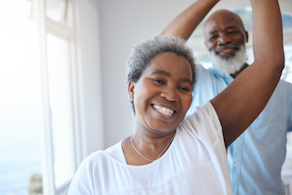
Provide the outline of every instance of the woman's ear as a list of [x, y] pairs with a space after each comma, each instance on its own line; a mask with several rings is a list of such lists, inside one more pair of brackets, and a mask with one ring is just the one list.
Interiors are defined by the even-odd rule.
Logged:
[[129, 96], [128, 97], [130, 101], [134, 101], [134, 93], [135, 83], [132, 81], [130, 81], [128, 85], [128, 94]]

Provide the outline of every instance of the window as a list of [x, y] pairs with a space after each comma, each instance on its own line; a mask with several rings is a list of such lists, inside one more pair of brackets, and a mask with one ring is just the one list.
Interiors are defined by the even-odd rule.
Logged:
[[66, 193], [67, 189], [80, 161], [77, 157], [79, 154], [80, 149], [78, 145], [79, 141], [76, 135], [78, 130], [80, 120], [78, 116], [78, 93], [76, 71], [75, 38], [74, 40], [73, 1], [67, 0], [41, 0], [35, 10], [39, 15], [36, 14], [39, 27], [39, 34], [41, 39], [42, 73], [42, 77], [44, 125], [44, 134], [45, 138], [44, 143], [44, 157], [43, 162], [45, 162], [43, 172], [47, 179], [44, 185], [45, 194], [56, 195]]
[[70, 49], [68, 41], [51, 34], [47, 34], [47, 55], [49, 96], [49, 102], [51, 115], [50, 117], [51, 121], [52, 141], [53, 152], [54, 172], [55, 186], [58, 188], [71, 179], [75, 173], [73, 148], [73, 130], [71, 89], [70, 66], [70, 62], [69, 53]]
[[0, 87], [1, 91], [0, 102], [0, 195], [19, 195], [36, 194], [57, 195], [66, 193], [67, 189], [80, 161], [80, 142], [78, 138], [79, 123], [78, 106], [78, 94], [76, 70], [76, 45], [74, 37], [74, 6], [72, 0], [11, 0], [7, 1], [0, 1], [0, 50], [1, 54], [0, 63]]
[[[31, 186], [36, 186], [36, 192], [42, 191], [42, 184], [38, 182], [42, 172], [42, 155], [41, 148], [42, 138], [41, 134], [42, 130], [42, 107], [41, 98], [40, 71], [38, 53], [38, 38], [37, 26], [35, 22], [29, 18], [31, 10], [31, 2], [26, 0], [11, 0], [7, 1], [0, 1], [0, 50], [1, 54], [0, 63], [0, 87], [1, 91], [0, 100], [0, 195], [27, 195]], [[30, 184], [31, 177], [36, 179]]]

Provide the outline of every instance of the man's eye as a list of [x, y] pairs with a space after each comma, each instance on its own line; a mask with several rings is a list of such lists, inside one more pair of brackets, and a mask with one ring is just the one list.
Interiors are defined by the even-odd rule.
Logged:
[[236, 34], [238, 32], [236, 31], [232, 31], [228, 32], [228, 34]]
[[153, 81], [157, 84], [163, 85], [164, 83], [165, 82], [159, 79], [153, 79]]
[[208, 39], [211, 41], [215, 40], [215, 38], [216, 40], [218, 36], [216, 35], [212, 36]]

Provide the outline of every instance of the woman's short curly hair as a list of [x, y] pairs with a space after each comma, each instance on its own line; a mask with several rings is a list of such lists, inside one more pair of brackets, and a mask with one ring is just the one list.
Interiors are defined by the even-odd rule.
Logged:
[[[192, 51], [189, 47], [187, 47], [183, 39], [171, 36], [162, 35], [158, 35], [140, 43], [133, 47], [127, 61], [126, 66], [127, 82], [129, 83], [130, 81], [134, 82], [138, 81], [142, 73], [150, 64], [151, 59], [157, 55], [161, 53], [172, 52], [187, 59], [190, 64], [192, 72], [192, 89], [196, 82], [196, 70], [195, 63]], [[134, 113], [135, 111], [133, 102], [132, 102]]]

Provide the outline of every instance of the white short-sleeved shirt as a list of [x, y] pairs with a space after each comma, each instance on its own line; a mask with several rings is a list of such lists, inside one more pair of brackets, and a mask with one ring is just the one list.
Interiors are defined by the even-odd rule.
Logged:
[[226, 151], [223, 139], [221, 126], [213, 106], [209, 102], [200, 107], [197, 107], [197, 111], [192, 115], [187, 116], [177, 128], [175, 138], [167, 151], [162, 157], [150, 164], [139, 166], [127, 165], [122, 151], [121, 142], [111, 147], [105, 151], [98, 151], [92, 154], [83, 161], [72, 181], [69, 191], [69, 195], [114, 195], [118, 194], [133, 195], [144, 195], [148, 194], [155, 195], [215, 195], [227, 195], [232, 194], [231, 184], [226, 157]]

